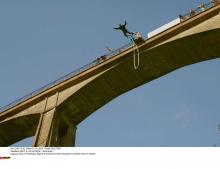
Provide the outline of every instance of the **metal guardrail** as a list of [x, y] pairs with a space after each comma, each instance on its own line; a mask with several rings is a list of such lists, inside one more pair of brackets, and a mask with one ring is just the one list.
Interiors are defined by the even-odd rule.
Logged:
[[209, 2], [205, 3], [203, 3], [199, 4], [197, 8], [195, 9], [191, 9], [190, 12], [184, 15], [179, 15], [179, 16], [182, 22], [183, 21], [184, 21], [190, 18], [191, 18], [196, 15], [204, 11], [206, 11], [206, 10], [211, 8], [219, 4], [220, 4], [220, 0], [210, 0]]
[[112, 58], [120, 53], [124, 52], [125, 51], [131, 47], [132, 47], [131, 43], [130, 43], [120, 47], [120, 48], [108, 53], [107, 54], [102, 56], [86, 65], [78, 69], [77, 69], [70, 73], [48, 84], [18, 99], [7, 105], [0, 108], [0, 113], [17, 105], [20, 103], [25, 101], [55, 86], [73, 77], [78, 75], [83, 72], [90, 69], [111, 58]]
[[[59, 84], [73, 77], [78, 75], [83, 72], [92, 68], [109, 59], [114, 57], [120, 53], [121, 53], [132, 47], [132, 44], [130, 43], [126, 45], [125, 45], [120, 48], [113, 51], [107, 54], [102, 56], [86, 65], [78, 69], [77, 69], [70, 73], [38, 89], [29, 94], [28, 94], [23, 97], [18, 99], [7, 105], [0, 108], [0, 113], [14, 106], [18, 105], [18, 104], [27, 100]], [[217, 5], [220, 4], [220, 0], [210, 0], [210, 2], [203, 4], [205, 3], [201, 3], [195, 10], [190, 10], [190, 12], [184, 15], [179, 15], [179, 16], [182, 22], [200, 13]], [[147, 38], [144, 39], [147, 40]]]

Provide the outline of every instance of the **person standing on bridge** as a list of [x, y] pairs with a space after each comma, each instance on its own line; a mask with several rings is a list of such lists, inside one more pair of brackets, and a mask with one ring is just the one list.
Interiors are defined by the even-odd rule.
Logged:
[[133, 32], [129, 32], [126, 27], [127, 23], [126, 20], [124, 24], [119, 24], [119, 27], [113, 29], [117, 30], [121, 30], [123, 33], [125, 37], [129, 37], [129, 35], [133, 35], [134, 33]]
[[211, 3], [215, 5], [218, 5], [220, 2], [219, 0], [210, 0]]

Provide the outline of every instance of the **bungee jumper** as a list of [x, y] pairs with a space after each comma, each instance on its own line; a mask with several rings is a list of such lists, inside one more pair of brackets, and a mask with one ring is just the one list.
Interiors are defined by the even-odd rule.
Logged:
[[116, 30], [121, 30], [123, 33], [125, 37], [129, 37], [129, 35], [133, 36], [135, 34], [133, 32], [129, 32], [126, 27], [127, 23], [125, 20], [124, 24], [119, 24], [119, 27], [115, 28], [112, 28]]
[[135, 49], [133, 53], [134, 69], [136, 70], [138, 69], [140, 60], [138, 45], [135, 43], [139, 41], [139, 40], [143, 40], [141, 42], [145, 41], [141, 38], [141, 37], [140, 33], [136, 32], [135, 33], [133, 32], [129, 32], [126, 27], [127, 23], [125, 20], [124, 24], [119, 24], [119, 27], [115, 28], [113, 28], [113, 29], [122, 31], [125, 37], [130, 39], [132, 46], [136, 48], [136, 51]]

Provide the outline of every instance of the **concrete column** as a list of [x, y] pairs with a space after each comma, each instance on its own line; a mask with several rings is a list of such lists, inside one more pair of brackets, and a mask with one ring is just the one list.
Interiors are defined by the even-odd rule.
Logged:
[[68, 124], [63, 121], [60, 121], [60, 127], [58, 129], [57, 146], [62, 147], [71, 147], [75, 146], [76, 130], [77, 128], [72, 124]]
[[42, 114], [40, 119], [39, 122], [35, 137], [35, 141], [33, 145], [33, 146], [38, 147], [38, 146], [43, 147], [71, 147], [75, 145], [75, 141], [76, 127], [72, 124], [68, 123], [64, 121], [56, 110], [55, 108], [43, 114]]

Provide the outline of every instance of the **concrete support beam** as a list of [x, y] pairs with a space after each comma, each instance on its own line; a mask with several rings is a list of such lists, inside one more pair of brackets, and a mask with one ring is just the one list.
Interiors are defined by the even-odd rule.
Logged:
[[62, 117], [62, 113], [57, 110], [57, 104], [59, 96], [59, 93], [56, 93], [56, 94], [50, 97], [45, 99], [45, 102], [44, 111], [41, 113], [40, 118], [35, 136], [35, 140], [33, 146], [38, 147], [38, 146], [43, 147], [67, 147], [74, 146], [75, 144], [75, 139], [76, 129], [75, 125], [71, 124], [72, 123], [67, 120], [63, 120], [67, 118]]
[[76, 129], [75, 125], [69, 123], [63, 120], [59, 113], [60, 112], [57, 112], [55, 108], [41, 115], [39, 122], [37, 131], [35, 135], [35, 140], [33, 146], [38, 147], [71, 147], [75, 145], [75, 141]]
[[55, 118], [55, 108], [45, 113], [41, 114], [41, 115], [38, 126], [37, 131], [35, 135], [35, 141], [33, 146], [41, 146], [43, 147], [48, 146], [53, 142], [52, 137], [54, 134], [54, 127], [56, 119]]
[[61, 147], [71, 147], [75, 146], [76, 131], [77, 127], [72, 124], [63, 123], [65, 122], [61, 120], [60, 125], [58, 129], [58, 135], [57, 139], [56, 146]]

